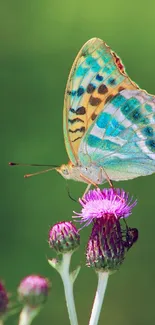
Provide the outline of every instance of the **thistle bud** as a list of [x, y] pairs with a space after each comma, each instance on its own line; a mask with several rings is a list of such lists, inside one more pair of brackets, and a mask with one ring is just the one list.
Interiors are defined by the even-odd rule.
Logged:
[[19, 299], [23, 304], [31, 307], [34, 308], [41, 306], [46, 300], [48, 295], [49, 287], [49, 283], [47, 279], [38, 275], [32, 275], [25, 277], [21, 282], [18, 288], [18, 291]]
[[49, 234], [49, 244], [51, 248], [55, 249], [57, 253], [61, 253], [62, 254], [72, 251], [74, 251], [79, 247], [80, 243], [80, 236], [78, 231], [72, 222], [64, 221], [65, 222], [60, 222], [56, 224], [50, 229]]

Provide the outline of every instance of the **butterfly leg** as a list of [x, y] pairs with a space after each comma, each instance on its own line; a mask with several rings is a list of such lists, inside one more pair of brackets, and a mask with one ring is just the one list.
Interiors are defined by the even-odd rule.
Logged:
[[84, 197], [84, 196], [89, 190], [91, 186], [92, 185], [97, 188], [98, 187], [96, 183], [92, 182], [92, 180], [91, 180], [84, 175], [82, 174], [80, 174], [80, 176], [84, 181], [84, 182], [88, 183], [88, 184], [84, 193], [82, 197], [83, 199]]
[[105, 177], [111, 188], [114, 188], [113, 184], [105, 170], [104, 171], [103, 167], [100, 167], [99, 176], [99, 182], [101, 180], [102, 182], [102, 175], [105, 175]]
[[[112, 189], [115, 190], [113, 184], [105, 170], [104, 171], [103, 167], [100, 167], [100, 177], [99, 181], [101, 179], [102, 181], [102, 175], [104, 174], [107, 181]], [[116, 195], [123, 203], [124, 201], [124, 199], [122, 198], [116, 193]]]
[[97, 184], [87, 177], [85, 175], [81, 174], [80, 173], [80, 177], [84, 180], [83, 181], [89, 184], [95, 186], [93, 187], [98, 187]]
[[89, 190], [92, 184], [88, 184], [85, 191], [84, 190], [83, 198], [84, 196]]

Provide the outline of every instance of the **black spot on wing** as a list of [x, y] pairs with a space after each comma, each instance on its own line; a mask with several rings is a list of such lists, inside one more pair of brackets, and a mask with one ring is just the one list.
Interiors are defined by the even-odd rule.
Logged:
[[70, 134], [71, 133], [82, 132], [84, 133], [85, 131], [85, 127], [80, 127], [82, 128], [78, 128], [74, 130], [69, 129]]
[[79, 89], [77, 91], [77, 96], [79, 97], [83, 95], [85, 91], [83, 87], [79, 87]]
[[75, 118], [73, 119], [68, 119], [68, 122], [71, 124], [73, 124], [77, 122], [82, 122], [83, 123], [85, 122], [81, 119], [79, 118]]
[[87, 93], [91, 94], [95, 89], [96, 87], [92, 84], [90, 83], [87, 87]]
[[82, 138], [82, 135], [81, 137], [77, 137], [77, 138], [71, 141], [72, 142], [74, 142]]
[[80, 107], [75, 110], [72, 108], [70, 108], [70, 112], [71, 112], [77, 115], [82, 115], [86, 114], [86, 110], [84, 106], [82, 106]]
[[92, 106], [96, 106], [100, 104], [101, 103], [101, 99], [100, 98], [91, 96], [89, 100], [89, 102]]
[[96, 119], [97, 115], [98, 114], [93, 113], [91, 117], [92, 121], [94, 121]]
[[104, 94], [108, 92], [108, 89], [106, 85], [103, 84], [99, 86], [98, 91], [99, 94]]
[[73, 98], [76, 94], [76, 91], [74, 90], [70, 91], [69, 89], [67, 92], [67, 94], [73, 96]]
[[96, 76], [96, 80], [101, 81], [103, 80], [103, 77], [101, 75], [97, 74]]

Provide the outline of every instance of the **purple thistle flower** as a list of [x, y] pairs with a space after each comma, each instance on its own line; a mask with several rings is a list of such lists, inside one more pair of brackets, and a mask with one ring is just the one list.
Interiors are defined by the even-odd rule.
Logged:
[[48, 295], [49, 287], [49, 281], [45, 278], [38, 275], [31, 275], [26, 277], [21, 281], [21, 282], [18, 288], [18, 293], [20, 301], [24, 303], [26, 305], [30, 306], [34, 308], [39, 306], [45, 302]]
[[93, 223], [92, 231], [87, 245], [86, 256], [86, 265], [94, 267], [97, 271], [106, 272], [113, 272], [117, 270], [124, 260], [126, 253], [136, 241], [138, 238], [138, 230], [135, 228], [129, 228], [124, 222], [125, 228], [120, 224], [120, 219], [126, 218], [132, 213], [132, 209], [137, 203], [131, 198], [129, 198], [129, 194], [122, 189], [112, 189], [114, 188], [100, 190], [99, 188], [91, 190], [81, 199], [78, 200], [82, 206], [82, 211], [79, 213], [75, 213], [81, 224], [84, 223], [85, 227], [92, 223]]
[[82, 205], [82, 209], [81, 213], [76, 213], [75, 211], [76, 216], [73, 217], [76, 218], [80, 218], [80, 223], [84, 222], [87, 227], [91, 222], [96, 220], [100, 218], [103, 218], [107, 220], [111, 218], [113, 216], [117, 219], [124, 218], [128, 217], [131, 213], [132, 209], [136, 204], [138, 202], [134, 201], [133, 203], [133, 198], [129, 199], [129, 194], [127, 193], [122, 189], [116, 188], [118, 189], [112, 189], [114, 188], [100, 190], [98, 187], [97, 189], [91, 190], [86, 194], [84, 196], [82, 199], [79, 199], [80, 204]]

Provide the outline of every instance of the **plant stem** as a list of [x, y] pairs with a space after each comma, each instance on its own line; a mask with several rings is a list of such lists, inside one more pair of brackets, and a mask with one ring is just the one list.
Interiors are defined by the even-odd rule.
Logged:
[[40, 309], [41, 308], [32, 308], [28, 306], [24, 306], [24, 308], [22, 310], [20, 314], [19, 321], [19, 325], [30, 325], [35, 316], [37, 315]]
[[64, 253], [66, 254], [63, 254], [61, 267], [59, 270], [59, 272], [61, 276], [63, 282], [65, 294], [65, 297], [68, 311], [70, 322], [71, 325], [78, 325], [78, 323], [75, 306], [73, 292], [73, 282], [74, 282], [71, 277], [69, 271], [71, 256], [73, 254], [69, 253]]
[[3, 325], [4, 324], [2, 319], [0, 319], [0, 325]]
[[93, 306], [89, 323], [89, 325], [97, 325], [100, 315], [101, 310], [104, 297], [107, 285], [109, 274], [108, 272], [97, 272], [98, 276], [98, 284], [96, 293]]

